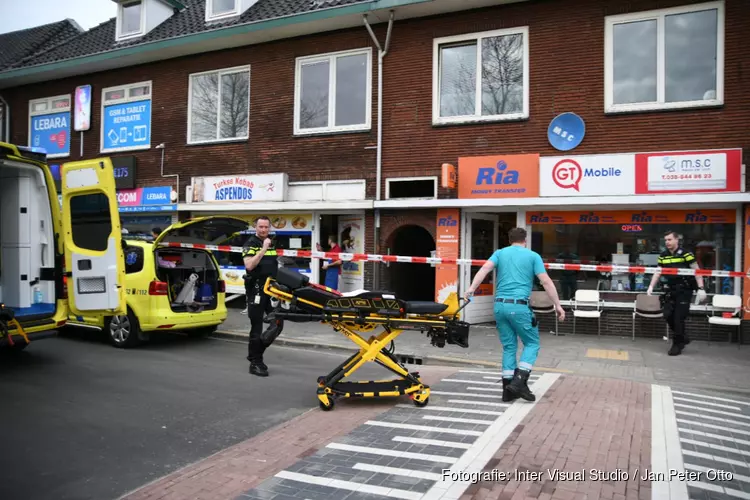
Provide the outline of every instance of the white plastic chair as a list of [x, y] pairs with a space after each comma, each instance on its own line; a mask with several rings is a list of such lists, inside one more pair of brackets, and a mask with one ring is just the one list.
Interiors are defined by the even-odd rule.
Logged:
[[544, 291], [532, 291], [530, 298], [530, 307], [534, 313], [545, 314], [552, 313], [555, 319], [555, 335], [559, 335], [557, 313], [556, 313], [554, 304], [547, 293]]
[[[600, 293], [596, 290], [577, 290], [573, 302], [573, 314], [574, 324], [573, 335], [576, 331], [576, 317], [589, 318], [597, 318], [598, 328], [598, 335], [601, 335], [600, 326], [603, 302], [600, 298]], [[580, 309], [580, 307], [584, 307], [589, 308], [593, 307], [596, 309]]]
[[[742, 306], [742, 298], [737, 295], [718, 295], [713, 295], [712, 302], [712, 315], [708, 316], [709, 329], [708, 332], [708, 339], [709, 345], [711, 340], [711, 325], [737, 326], [737, 332], [738, 350], [741, 345], [741, 319], [739, 316]], [[723, 313], [731, 312], [731, 317], [724, 317]], [[728, 340], [731, 343], [731, 334]], [[723, 315], [716, 315], [717, 312]]]
[[[663, 318], [664, 316], [659, 296], [643, 294], [638, 294], [634, 303], [634, 309], [632, 315], [632, 340], [635, 341], [635, 330], [636, 316], [647, 318]], [[669, 326], [665, 324], [666, 334], [667, 339], [669, 336]]]

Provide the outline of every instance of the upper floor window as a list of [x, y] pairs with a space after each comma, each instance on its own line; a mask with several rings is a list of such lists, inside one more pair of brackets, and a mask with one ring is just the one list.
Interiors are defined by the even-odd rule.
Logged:
[[207, 0], [206, 5], [206, 20], [208, 21], [220, 19], [237, 15], [239, 14], [239, 0]]
[[117, 36], [118, 40], [126, 39], [144, 34], [144, 6], [142, 0], [135, 0], [137, 1], [119, 3], [118, 7], [117, 26]]
[[71, 115], [71, 94], [33, 100], [29, 102], [29, 146], [43, 148], [49, 157], [65, 157], [70, 155]]
[[189, 88], [188, 117], [188, 143], [192, 144], [230, 140], [247, 139], [249, 135], [250, 68], [246, 66], [190, 75]]
[[434, 39], [433, 47], [433, 124], [439, 124], [523, 119], [529, 117], [529, 71], [528, 28], [523, 27]]
[[605, 111], [610, 112], [656, 110], [719, 105], [723, 103], [724, 27], [724, 2], [713, 2], [666, 9], [607, 17], [605, 27]]
[[152, 85], [150, 81], [129, 84], [102, 89], [102, 119], [100, 143], [100, 152], [126, 151], [150, 148], [151, 128], [151, 117]]
[[369, 130], [371, 125], [371, 71], [372, 49], [364, 49], [333, 53], [324, 55], [298, 58], [296, 64], [294, 133], [299, 134], [358, 131]]

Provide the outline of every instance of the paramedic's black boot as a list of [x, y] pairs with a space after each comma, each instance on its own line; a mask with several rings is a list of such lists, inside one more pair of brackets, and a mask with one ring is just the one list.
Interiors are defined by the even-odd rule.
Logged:
[[684, 347], [684, 345], [682, 344], [677, 343], [673, 343], [668, 353], [669, 356], [674, 356], [679, 355], [681, 354]]
[[267, 367], [260, 362], [251, 362], [249, 370], [249, 373], [255, 375], [262, 377], [267, 377], [268, 375]]
[[502, 401], [505, 402], [511, 402], [518, 398], [518, 396], [516, 396], [510, 393], [507, 388], [510, 383], [511, 383], [512, 379], [508, 379], [504, 378], [502, 380], [503, 386]]
[[524, 370], [517, 368], [514, 373], [513, 379], [508, 386], [507, 390], [511, 396], [520, 397], [527, 401], [533, 402], [536, 398], [531, 392], [527, 384], [530, 373], [530, 371]]

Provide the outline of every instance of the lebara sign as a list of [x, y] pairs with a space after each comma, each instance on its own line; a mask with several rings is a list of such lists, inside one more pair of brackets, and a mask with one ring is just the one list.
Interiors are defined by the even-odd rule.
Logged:
[[170, 211], [176, 210], [176, 205], [171, 203], [171, 187], [167, 186], [159, 186], [155, 187], [138, 188], [129, 190], [122, 190], [117, 192], [117, 198], [120, 212], [147, 212]]
[[620, 154], [618, 155], [592, 155], [557, 157], [544, 157], [540, 159], [540, 196], [612, 196], [631, 195], [635, 194], [635, 154]]
[[526, 198], [539, 196], [539, 154], [523, 154], [521, 155], [508, 155], [459, 158], [458, 173], [458, 197], [463, 199], [492, 198]]
[[69, 132], [70, 120], [70, 111], [59, 113], [31, 116], [31, 146], [45, 148], [47, 155], [65, 155], [69, 154], [70, 148], [70, 136]]

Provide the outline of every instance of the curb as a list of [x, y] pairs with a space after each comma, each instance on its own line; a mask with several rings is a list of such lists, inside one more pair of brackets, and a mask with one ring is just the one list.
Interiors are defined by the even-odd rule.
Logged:
[[[482, 367], [502, 369], [502, 363], [481, 360], [441, 356], [419, 355], [396, 353], [395, 355], [405, 364], [414, 364], [419, 365], [436, 364], [452, 366], [465, 366]], [[274, 344], [292, 347], [299, 347], [342, 351], [351, 353], [359, 349], [355, 346], [351, 347], [333, 343], [323, 343], [291, 338], [284, 338], [282, 333], [274, 342]], [[211, 337], [222, 339], [233, 340], [241, 339], [247, 342], [248, 334], [244, 332], [225, 330], [217, 330]], [[534, 367], [535, 371], [566, 374], [572, 374], [576, 372], [570, 370], [539, 367]]]

